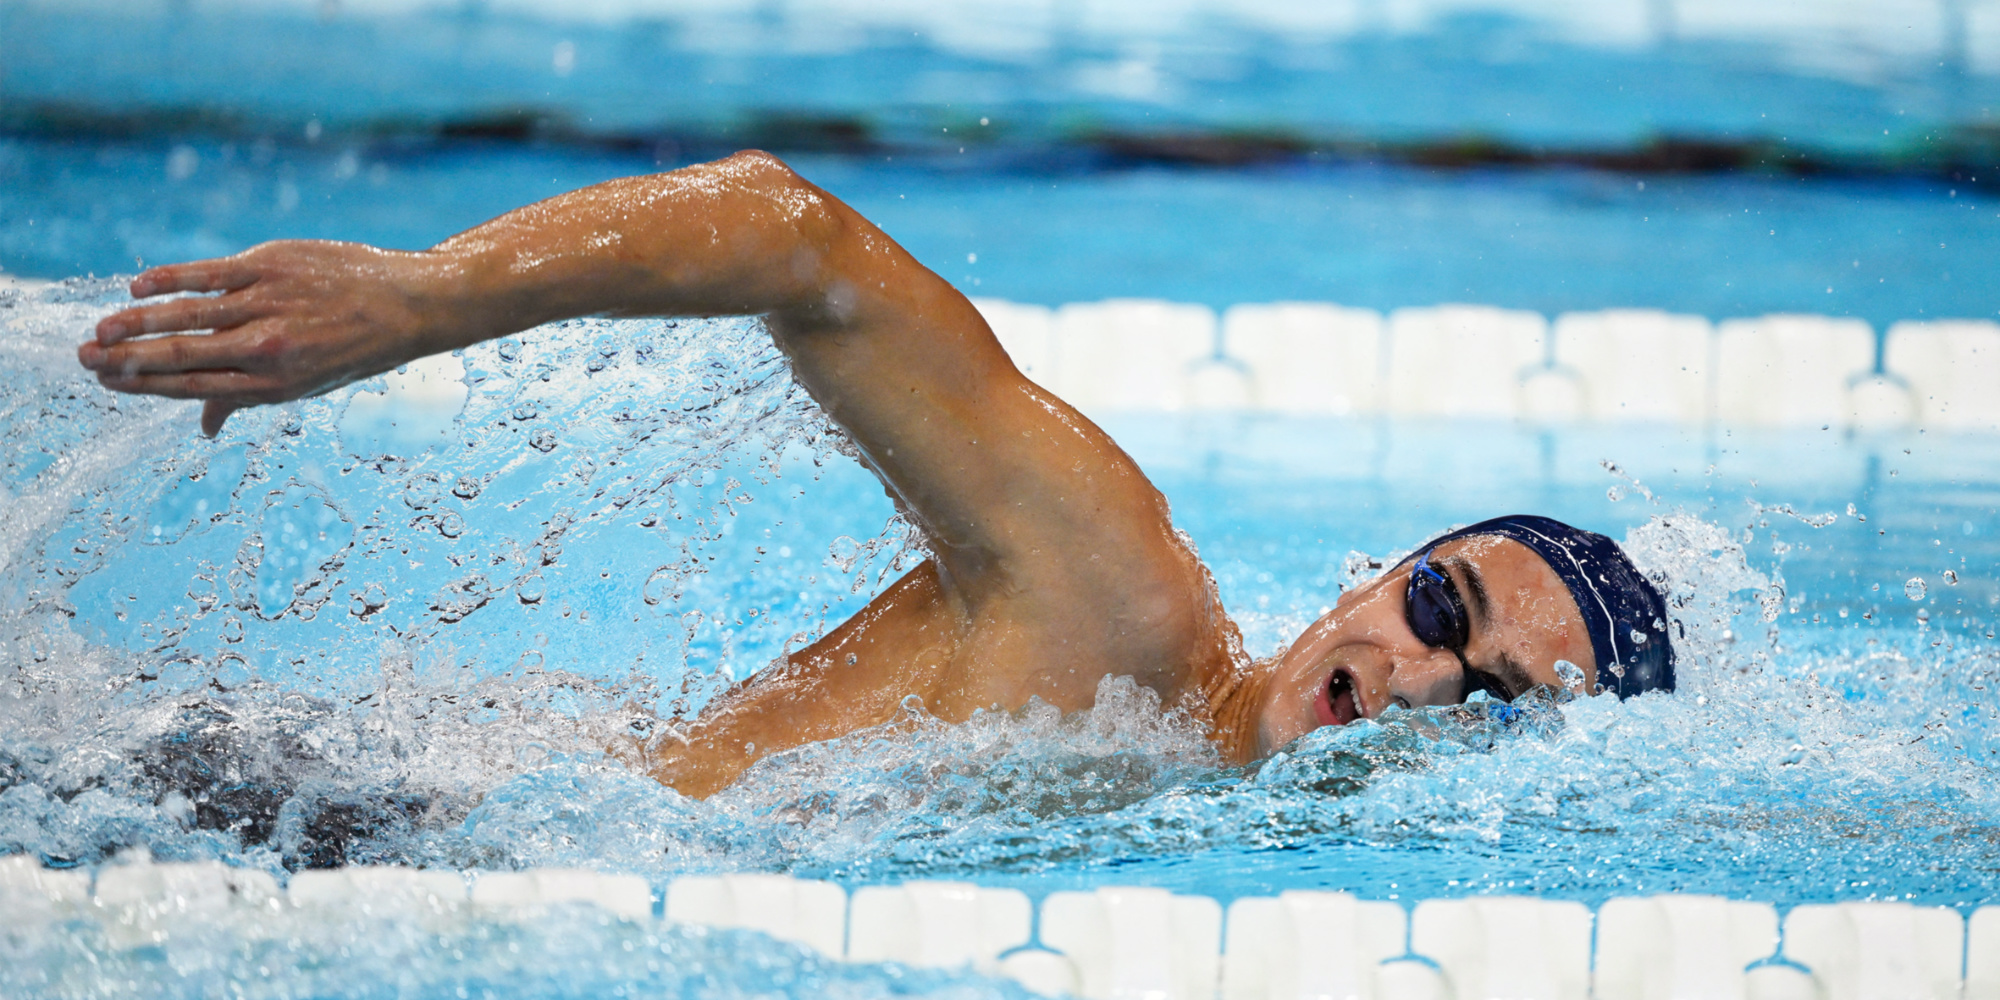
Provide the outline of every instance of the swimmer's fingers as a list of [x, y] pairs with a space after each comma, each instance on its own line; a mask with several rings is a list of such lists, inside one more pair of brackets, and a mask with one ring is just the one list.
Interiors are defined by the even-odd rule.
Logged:
[[204, 436], [213, 438], [218, 435], [228, 416], [243, 405], [219, 400], [209, 400], [204, 405], [201, 421], [201, 430]]
[[251, 302], [238, 297], [226, 296], [219, 298], [190, 298], [128, 309], [104, 318], [96, 327], [96, 340], [101, 345], [109, 346], [141, 335], [168, 332], [229, 329], [262, 315], [264, 311]]
[[283, 401], [291, 397], [277, 378], [233, 370], [216, 369], [163, 374], [127, 374], [119, 372], [98, 372], [98, 380], [107, 388], [122, 392], [155, 395], [169, 398], [225, 401], [234, 406]]
[[217, 370], [165, 375], [99, 375], [100, 382], [108, 388], [125, 392], [152, 394], [170, 398], [200, 398], [205, 400], [201, 420], [201, 432], [208, 437], [216, 437], [230, 414], [241, 408], [262, 403], [279, 402], [289, 397], [271, 378], [241, 372]]
[[131, 282], [130, 293], [135, 299], [178, 292], [204, 292], [233, 291], [253, 284], [259, 277], [259, 270], [250, 263], [247, 253], [228, 257], [155, 267], [140, 274]]
[[106, 346], [96, 342], [86, 342], [78, 348], [78, 360], [85, 367], [100, 374], [128, 376], [185, 373], [205, 370], [257, 368], [255, 351], [247, 351], [240, 336], [206, 335], [179, 335], [153, 339], [119, 342]]

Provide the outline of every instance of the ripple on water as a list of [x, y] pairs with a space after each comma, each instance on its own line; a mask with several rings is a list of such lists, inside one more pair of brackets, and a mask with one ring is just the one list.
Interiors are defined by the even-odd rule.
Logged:
[[[710, 801], [692, 802], [624, 769], [601, 750], [695, 712], [718, 690], [849, 612], [922, 550], [751, 322], [577, 321], [464, 352], [466, 397], [429, 438], [356, 423], [347, 403], [378, 384], [238, 417], [217, 442], [196, 438], [188, 405], [106, 395], [74, 368], [68, 344], [119, 296], [109, 282], [0, 297], [0, 477], [11, 511], [0, 529], [5, 660], [0, 666], [0, 852], [30, 851], [54, 863], [97, 864], [137, 844], [166, 859], [216, 858], [277, 872], [335, 864], [395, 863], [468, 868], [575, 865], [665, 877], [701, 869], [781, 870], [845, 880], [973, 876], [1034, 889], [1139, 880], [1225, 896], [1314, 884], [1387, 899], [1514, 889], [1582, 899], [1677, 888], [1787, 901], [1897, 895], [1960, 906], [1997, 901], [1989, 874], [2000, 861], [2000, 737], [1990, 693], [2000, 671], [1992, 642], [1927, 624], [1854, 635], [1778, 626], [1790, 598], [1781, 574], [1752, 567], [1741, 536], [1706, 513], [1659, 513], [1628, 537], [1637, 562], [1665, 586], [1685, 651], [1680, 694], [1411, 712], [1308, 736], [1260, 766], [1226, 767], [1190, 724], [1124, 679], [1103, 684], [1096, 709], [1066, 718], [1043, 705], [946, 726], [914, 710], [892, 724], [770, 758]], [[584, 930], [571, 945], [627, 978], [692, 976], [723, 961], [702, 938]], [[773, 950], [756, 971], [705, 972], [722, 992], [880, 991], [884, 983]], [[489, 961], [507, 933], [490, 927], [437, 952], [413, 976]], [[405, 945], [387, 940], [369, 962], [395, 966]]]

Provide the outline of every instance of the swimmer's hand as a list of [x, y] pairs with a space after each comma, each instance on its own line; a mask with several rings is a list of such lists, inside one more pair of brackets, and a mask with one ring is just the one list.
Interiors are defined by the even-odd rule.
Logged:
[[444, 292], [453, 273], [446, 259], [432, 253], [389, 251], [358, 244], [318, 241], [282, 241], [263, 244], [233, 256], [152, 268], [133, 279], [130, 292], [136, 300], [182, 292], [221, 293], [134, 306], [100, 320], [93, 339], [79, 346], [78, 359], [105, 387], [119, 391], [204, 400], [201, 431], [212, 438], [236, 409], [318, 395], [389, 370], [427, 354], [463, 345], [451, 335], [457, 313]]

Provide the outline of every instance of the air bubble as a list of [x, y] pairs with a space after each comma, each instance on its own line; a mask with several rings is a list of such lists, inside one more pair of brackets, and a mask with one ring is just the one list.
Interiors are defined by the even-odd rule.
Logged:
[[1904, 592], [1909, 599], [1915, 601], [1923, 600], [1927, 593], [1927, 587], [1923, 578], [1913, 576], [1904, 584]]
[[1955, 586], [1958, 582], [1958, 576], [1954, 570], [1948, 569], [1943, 571], [1941, 575], [1944, 583], [1949, 586]]
[[1618, 502], [1624, 500], [1625, 493], [1619, 486], [1613, 485], [1607, 489], [1607, 498], [1613, 502]]

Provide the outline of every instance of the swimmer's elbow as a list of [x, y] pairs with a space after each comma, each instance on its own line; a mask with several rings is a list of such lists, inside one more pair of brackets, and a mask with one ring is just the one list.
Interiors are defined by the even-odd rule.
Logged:
[[820, 189], [802, 177], [776, 155], [760, 150], [751, 149], [737, 152], [716, 165], [729, 173], [744, 190], [754, 193], [763, 209], [811, 243], [826, 247], [845, 228], [843, 214], [836, 203]]

